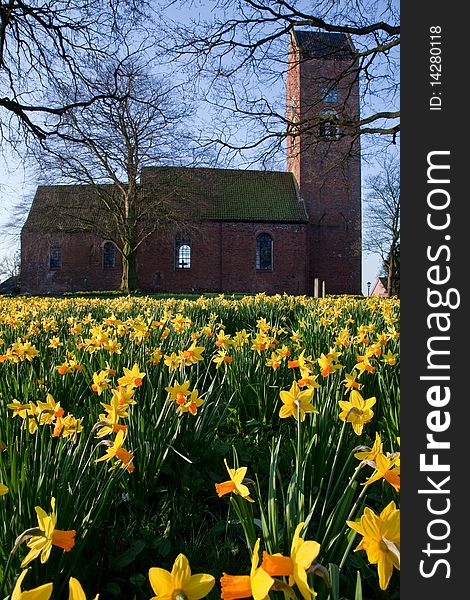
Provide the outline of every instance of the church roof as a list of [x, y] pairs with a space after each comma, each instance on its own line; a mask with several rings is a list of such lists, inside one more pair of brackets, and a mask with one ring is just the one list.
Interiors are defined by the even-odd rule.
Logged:
[[[178, 204], [180, 209], [185, 206], [197, 219], [219, 221], [306, 223], [308, 219], [304, 203], [299, 196], [293, 174], [288, 172], [176, 167], [148, 167], [142, 170], [141, 180], [144, 191], [144, 201], [151, 204], [153, 198], [169, 193]], [[101, 222], [109, 216], [93, 187], [85, 185], [38, 186], [25, 226], [25, 230], [47, 231], [80, 229], [80, 222], [89, 224], [97, 221]], [[101, 185], [101, 190], [112, 194], [113, 185]]]
[[296, 43], [300, 50], [303, 59], [332, 57], [331, 58], [353, 58], [356, 52], [349, 36], [343, 33], [302, 30], [294, 29], [293, 33]]

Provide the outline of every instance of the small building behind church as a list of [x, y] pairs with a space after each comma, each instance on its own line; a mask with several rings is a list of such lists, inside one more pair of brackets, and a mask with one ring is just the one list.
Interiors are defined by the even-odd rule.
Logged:
[[[276, 171], [170, 167], [146, 167], [141, 174], [141, 183], [148, 198], [157, 188], [155, 182], [179, 179], [191, 192], [187, 200], [198, 219], [197, 226], [178, 231], [155, 232], [140, 245], [137, 252], [137, 273], [140, 289], [145, 292], [219, 292], [313, 294], [319, 286], [331, 294], [359, 294], [361, 289], [361, 188], [359, 140], [344, 136], [335, 120], [357, 120], [359, 116], [359, 89], [355, 50], [348, 35], [297, 30], [291, 36], [286, 84], [287, 136], [287, 171]], [[38, 187], [21, 236], [21, 292], [35, 294], [119, 289], [121, 278], [120, 256], [111, 240], [101, 238], [91, 231], [81, 231], [74, 227], [82, 215], [102, 219], [107, 217], [91, 186], [57, 185]], [[315, 128], [297, 128], [296, 123], [305, 123], [309, 119], [318, 123]]]

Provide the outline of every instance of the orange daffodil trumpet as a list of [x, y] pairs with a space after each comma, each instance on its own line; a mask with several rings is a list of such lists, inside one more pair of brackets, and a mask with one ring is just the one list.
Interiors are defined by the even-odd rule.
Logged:
[[235, 576], [224, 573], [220, 581], [221, 585], [221, 596], [222, 600], [234, 600], [252, 597], [256, 600], [264, 600], [268, 595], [269, 591], [274, 583], [274, 579], [259, 565], [259, 553], [260, 539], [257, 539], [253, 549], [252, 560], [250, 575], [245, 575]]
[[374, 414], [371, 408], [376, 402], [376, 398], [372, 397], [366, 400], [362, 396], [357, 390], [352, 389], [350, 393], [350, 401], [339, 401], [339, 405], [343, 409], [339, 416], [341, 420], [351, 423], [354, 431], [357, 435], [361, 435], [364, 425], [370, 422], [373, 418]]
[[71, 550], [75, 543], [75, 530], [65, 531], [56, 529], [57, 516], [55, 512], [55, 498], [51, 497], [51, 504], [52, 511], [49, 516], [41, 507], [35, 507], [38, 520], [38, 528], [40, 531], [40, 535], [34, 535], [28, 540], [27, 546], [31, 549], [20, 565], [23, 568], [40, 555], [40, 563], [45, 563], [48, 559], [53, 545], [63, 548], [67, 552]]
[[212, 589], [215, 583], [214, 576], [207, 574], [198, 574], [192, 575], [188, 560], [184, 554], [179, 554], [175, 561], [171, 572], [161, 568], [154, 567], [149, 569], [149, 580], [155, 595], [150, 600], [199, 600], [205, 597]]
[[217, 482], [215, 485], [216, 490], [219, 497], [232, 492], [251, 502], [255, 502], [249, 495], [249, 490], [247, 486], [243, 484], [247, 470], [247, 467], [242, 467], [235, 469], [229, 468], [225, 458], [224, 462], [230, 477], [230, 480], [219, 484]]
[[280, 554], [271, 555], [265, 552], [263, 554], [262, 568], [270, 575], [275, 576], [289, 576], [289, 586], [296, 584], [300, 592], [305, 600], [310, 600], [312, 596], [317, 594], [309, 586], [307, 580], [307, 571], [320, 552], [320, 544], [315, 541], [305, 541], [300, 537], [300, 533], [305, 523], [301, 521], [296, 528], [293, 538], [290, 557], [286, 557]]
[[376, 515], [370, 508], [366, 507], [359, 522], [347, 521], [347, 525], [364, 537], [354, 551], [365, 550], [370, 564], [378, 564], [379, 585], [382, 590], [387, 589], [394, 567], [400, 571], [400, 511], [392, 500], [382, 511], [380, 515]]

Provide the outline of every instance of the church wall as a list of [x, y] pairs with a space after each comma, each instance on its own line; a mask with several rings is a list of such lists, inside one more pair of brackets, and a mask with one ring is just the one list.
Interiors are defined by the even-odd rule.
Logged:
[[[92, 291], [118, 289], [120, 284], [121, 270], [119, 255], [116, 252], [116, 267], [103, 269], [102, 258], [102, 240], [97, 236], [86, 233], [63, 234], [59, 233], [47, 234], [23, 231], [21, 247], [21, 292], [37, 294], [81, 291]], [[61, 247], [61, 268], [50, 270], [49, 259], [51, 247]]]
[[[139, 281], [143, 290], [175, 293], [188, 291], [201, 292], [213, 291], [229, 293], [234, 292], [255, 292], [305, 294], [306, 252], [305, 254], [306, 232], [305, 225], [246, 223], [209, 222], [201, 225], [199, 229], [191, 234], [191, 269], [174, 269], [174, 238], [159, 239], [155, 236], [142, 245], [138, 258]], [[268, 233], [273, 239], [273, 271], [256, 271], [256, 237], [261, 233]]]
[[[289, 224], [206, 222], [189, 235], [191, 242], [191, 269], [175, 269], [174, 238], [152, 236], [140, 246], [137, 255], [137, 266], [140, 285], [143, 292], [216, 292], [279, 293], [306, 294], [306, 226], [302, 224]], [[85, 233], [44, 235], [34, 232], [22, 231], [22, 261], [21, 292], [37, 294], [83, 291], [117, 290], [120, 286], [121, 268], [118, 252], [115, 268], [103, 268], [102, 255], [102, 240], [96, 236]], [[257, 271], [256, 266], [256, 237], [261, 233], [267, 233], [273, 238], [273, 271]], [[49, 268], [50, 247], [61, 247], [61, 267], [56, 269]]]

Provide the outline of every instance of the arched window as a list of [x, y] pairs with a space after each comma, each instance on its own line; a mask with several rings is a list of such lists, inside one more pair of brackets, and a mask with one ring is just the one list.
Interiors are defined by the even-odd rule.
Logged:
[[273, 240], [269, 234], [264, 233], [257, 236], [256, 241], [256, 270], [272, 270], [273, 266]]
[[189, 239], [185, 237], [181, 234], [178, 234], [175, 239], [175, 269], [191, 269], [191, 243]]
[[102, 261], [103, 269], [115, 268], [116, 256], [116, 248], [113, 242], [107, 241], [102, 245]]

